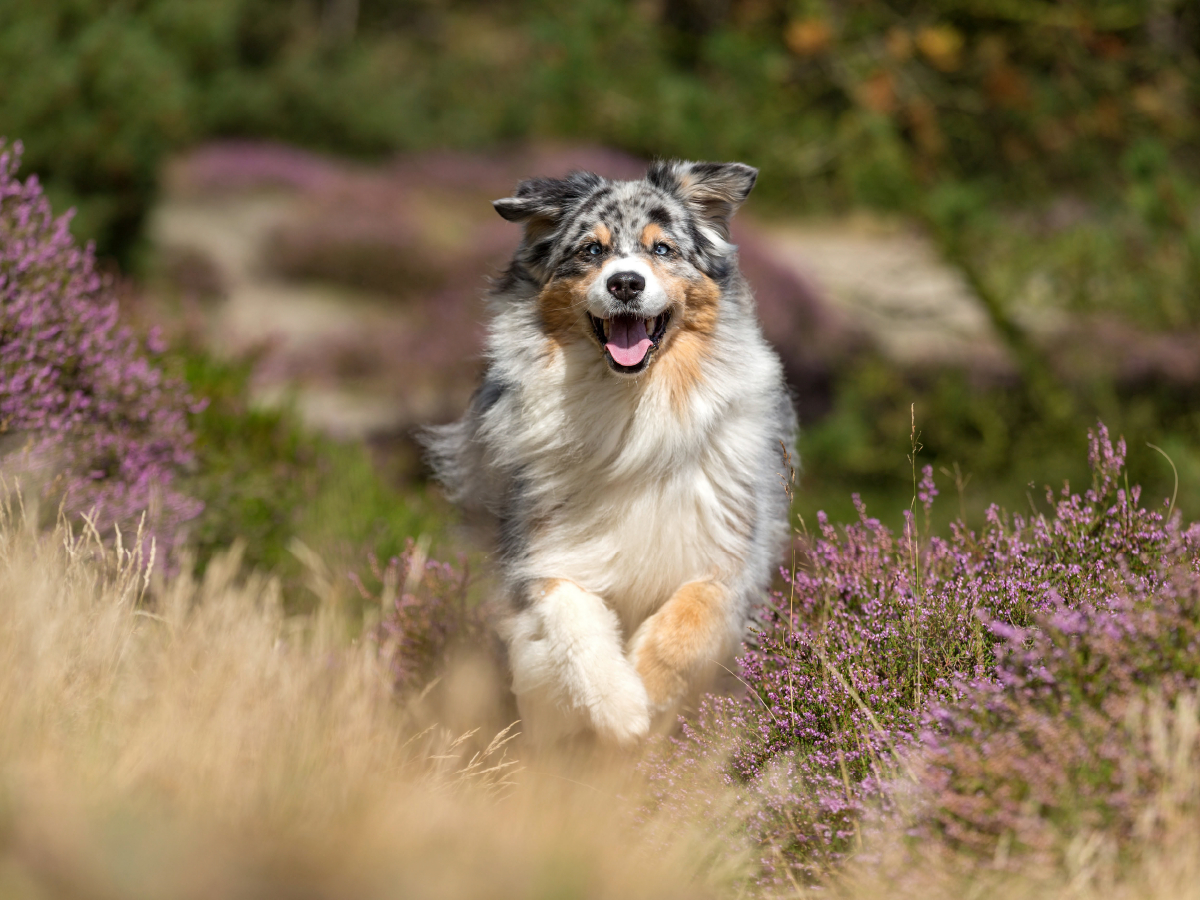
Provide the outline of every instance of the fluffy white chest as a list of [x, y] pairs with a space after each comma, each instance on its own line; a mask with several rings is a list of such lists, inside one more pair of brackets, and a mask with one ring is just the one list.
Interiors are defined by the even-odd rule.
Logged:
[[603, 598], [619, 615], [630, 631], [688, 582], [716, 578], [739, 567], [748, 549], [755, 510], [755, 474], [752, 468], [760, 455], [749, 439], [755, 430], [738, 428], [737, 416], [720, 416], [698, 435], [671, 416], [634, 414], [622, 429], [605, 429], [603, 421], [533, 458], [527, 471], [541, 488], [522, 570], [533, 578], [567, 578]]

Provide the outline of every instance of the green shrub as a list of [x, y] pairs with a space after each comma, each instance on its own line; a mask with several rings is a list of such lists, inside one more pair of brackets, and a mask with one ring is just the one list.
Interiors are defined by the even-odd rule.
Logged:
[[[249, 403], [247, 385], [251, 363], [227, 364], [193, 351], [181, 360], [186, 379], [196, 395], [208, 398], [208, 406], [193, 417], [197, 473], [187, 487], [206, 504], [203, 513], [191, 524], [190, 539], [201, 571], [211, 557], [238, 541], [245, 542], [245, 564], [283, 575], [288, 600], [294, 602], [307, 573], [295, 553], [297, 540], [325, 561], [339, 580], [369, 553], [385, 559], [401, 554], [408, 538], [423, 534], [435, 539], [442, 536], [448, 513], [418, 488], [402, 489], [385, 481], [365, 446], [315, 435], [304, 428], [291, 409], [259, 409]], [[342, 586], [348, 597], [352, 587], [348, 580]]]
[[763, 194], [781, 207], [852, 202], [906, 209], [923, 204], [927, 187], [950, 179], [985, 183], [996, 200], [1027, 199], [1068, 189], [1120, 197], [1154, 218], [1184, 207], [1168, 196], [1174, 166], [1195, 179], [1200, 17], [1184, 0], [1085, 0], [1063, 7], [1030, 0], [981, 5], [945, 0], [924, 4], [819, 0], [713, 3], [671, 0], [658, 7], [619, 0], [583, 0], [566, 6], [530, 0], [503, 3], [363, 0], [352, 18], [335, 14], [343, 5], [305, 0], [11, 0], [0, 12], [0, 128], [27, 140], [30, 163], [58, 193], [80, 201], [82, 233], [99, 237], [101, 250], [128, 253], [165, 152], [209, 136], [266, 136], [348, 154], [377, 154], [434, 146], [475, 147], [516, 139], [559, 137], [607, 143], [648, 155], [742, 158], [764, 169]]

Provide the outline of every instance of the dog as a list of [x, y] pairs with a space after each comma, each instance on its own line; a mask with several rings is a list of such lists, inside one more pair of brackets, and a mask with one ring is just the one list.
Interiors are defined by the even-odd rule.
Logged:
[[524, 225], [522, 241], [506, 271], [492, 284], [485, 372], [462, 420], [426, 433], [432, 467], [453, 501], [494, 524], [501, 581], [499, 632], [506, 642], [514, 692], [525, 731], [539, 744], [590, 731], [606, 744], [633, 745], [704, 687], [739, 646], [751, 607], [767, 588], [789, 534], [789, 500], [779, 478], [781, 459], [795, 444], [796, 418], [779, 359], [761, 334], [752, 292], [739, 271], [728, 223], [756, 182], [758, 170], [744, 164], [658, 161], [637, 181], [613, 181], [588, 172], [522, 181], [511, 196], [492, 204], [503, 219]]

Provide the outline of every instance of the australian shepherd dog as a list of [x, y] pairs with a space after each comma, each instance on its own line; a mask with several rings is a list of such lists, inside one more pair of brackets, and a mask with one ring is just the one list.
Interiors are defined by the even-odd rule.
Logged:
[[461, 421], [432, 430], [427, 439], [436, 472], [456, 502], [495, 524], [503, 592], [500, 631], [508, 646], [513, 688], [526, 731], [539, 743], [590, 730], [604, 742], [627, 746], [645, 736], [655, 722], [666, 722], [738, 648], [751, 606], [766, 590], [788, 533], [788, 500], [778, 473], [795, 437], [795, 416], [779, 360], [761, 333], [751, 292], [739, 270], [728, 222], [754, 186], [758, 171], [744, 164], [655, 162], [641, 181], [612, 181], [588, 172], [522, 182], [511, 197], [493, 203], [503, 219], [524, 224], [523, 240], [507, 270], [491, 290], [486, 372]]

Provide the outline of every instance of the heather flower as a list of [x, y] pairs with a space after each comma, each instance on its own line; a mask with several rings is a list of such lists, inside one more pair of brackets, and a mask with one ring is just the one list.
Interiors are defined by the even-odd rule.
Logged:
[[[186, 415], [193, 402], [182, 385], [169, 379], [146, 358], [130, 330], [119, 323], [117, 304], [109, 284], [97, 271], [92, 246], [80, 250], [69, 233], [70, 213], [55, 219], [35, 175], [22, 182], [16, 176], [22, 146], [0, 144], [0, 450], [6, 471], [36, 482], [43, 496], [70, 514], [88, 513], [99, 530], [107, 534], [114, 526], [133, 531], [146, 512], [148, 533], [157, 537], [161, 553], [179, 539], [182, 524], [198, 514], [202, 504], [172, 488], [174, 476], [193, 462], [192, 439]], [[157, 335], [151, 347], [162, 347]]]
[[917, 497], [927, 515], [931, 510], [934, 499], [939, 493], [933, 478], [933, 470], [931, 465], [925, 465], [922, 470], [922, 477], [918, 485], [917, 493]]
[[[1027, 516], [990, 509], [980, 534], [955, 523], [948, 538], [920, 538], [911, 513], [899, 537], [869, 514], [857, 496], [858, 521], [839, 530], [820, 514], [817, 533], [799, 541], [795, 570], [783, 573], [788, 589], [772, 596], [738, 666], [746, 697], [707, 697], [672, 749], [651, 768], [666, 804], [683, 771], [714, 764], [753, 801], [742, 822], [761, 849], [760, 870], [763, 883], [784, 886], [795, 880], [819, 881], [859, 847], [861, 822], [866, 809], [892, 810], [895, 777], [923, 746], [937, 749], [939, 729], [953, 725], [977, 744], [949, 743], [978, 764], [929, 787], [946, 800], [928, 827], [950, 835], [955, 797], [968, 797], [979, 765], [984, 768], [994, 746], [1019, 744], [1025, 709], [975, 715], [993, 699], [1038, 683], [1038, 690], [1090, 690], [1099, 698], [1113, 672], [1122, 672], [1114, 691], [1176, 678], [1172, 691], [1191, 683], [1189, 612], [1161, 610], [1149, 619], [1150, 598], [1191, 595], [1173, 585], [1179, 567], [1196, 556], [1192, 540], [1139, 504], [1140, 490], [1123, 487], [1124, 442], [1113, 445], [1102, 424], [1089, 437], [1094, 483], [1084, 494], [1047, 492], [1052, 513]], [[1074, 734], [1076, 745], [1102, 754], [1099, 724], [1073, 731], [1061, 723], [1082, 706], [1039, 708], [1047, 749], [1054, 734]], [[997, 822], [1013, 815], [1010, 803], [994, 798], [981, 808], [970, 834], [996, 836]], [[1111, 670], [1072, 667], [1078, 658], [1097, 659], [1094, 634], [1111, 658], [1125, 660]], [[937, 493], [927, 466], [917, 496], [928, 509]], [[1000, 798], [1018, 767], [1014, 765], [988, 782]], [[1054, 769], [1046, 765], [1036, 776], [1053, 785]], [[1135, 675], [1150, 658], [1158, 659], [1140, 682]], [[938, 772], [959, 772], [953, 760], [943, 761]], [[1023, 764], [1036, 767], [1037, 754], [1028, 753]]]
[[[1151, 701], [1170, 706], [1193, 695], [1200, 684], [1200, 584], [1196, 567], [1200, 528], [1183, 533], [1173, 529], [1161, 550], [1154, 578], [1117, 576], [1114, 592], [1070, 603], [1055, 594], [1028, 629], [995, 626], [997, 664], [990, 676], [956, 683], [952, 702], [931, 707], [915, 758], [928, 797], [916, 831], [936, 836], [951, 847], [992, 860], [1001, 841], [1012, 864], [1061, 862], [1065, 834], [1103, 830], [1111, 839], [1153, 838], [1145, 832], [1147, 801], [1161, 790], [1166, 771], [1153, 765], [1152, 734], [1131, 725]], [[1199, 747], [1183, 748], [1194, 756]]]
[[485, 635], [484, 617], [478, 607], [469, 603], [467, 593], [469, 574], [465, 564], [459, 567], [427, 558], [424, 547], [409, 539], [404, 551], [381, 566], [373, 553], [368, 556], [371, 587], [356, 572], [349, 575], [363, 599], [383, 610], [382, 618], [374, 633], [384, 658], [390, 667], [395, 688], [401, 693], [424, 688], [445, 665], [453, 648], [460, 643], [482, 643]]

